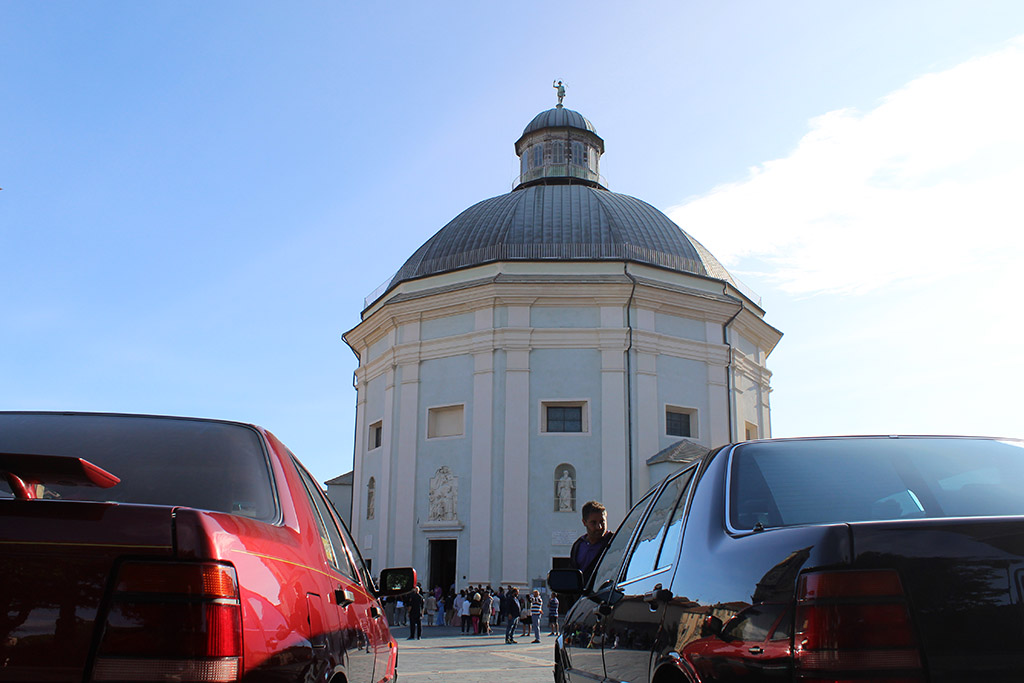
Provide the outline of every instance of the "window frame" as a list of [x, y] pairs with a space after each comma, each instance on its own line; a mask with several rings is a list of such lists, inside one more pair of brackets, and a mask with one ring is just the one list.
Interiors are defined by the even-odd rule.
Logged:
[[367, 452], [375, 450], [382, 447], [383, 441], [383, 420], [381, 419], [370, 424], [368, 428], [368, 435]]
[[[698, 410], [694, 408], [670, 404], [664, 404], [664, 435], [669, 437], [676, 438], [699, 439], [698, 418]], [[689, 435], [684, 435], [673, 434], [669, 430], [669, 413], [688, 415], [689, 421]]]
[[[696, 463], [669, 477], [660, 487], [656, 496], [650, 503], [643, 519], [635, 531], [619, 572], [615, 587], [628, 585], [671, 570], [675, 564], [675, 556], [681, 546], [681, 537], [685, 528], [687, 508], [697, 470]], [[651, 513], [663, 496], [669, 492], [671, 485], [683, 477], [687, 477], [683, 489], [679, 492], [658, 532], [658, 546], [651, 560], [652, 565], [649, 570], [631, 577], [625, 576], [628, 570], [638, 546], [639, 538], [643, 531], [651, 520]], [[679, 531], [680, 543], [674, 549], [669, 562], [662, 564], [662, 557], [668, 536], [666, 532], [677, 511], [680, 511], [679, 523], [680, 527]]]
[[[427, 407], [427, 411], [425, 429], [425, 439], [432, 441], [445, 439], [460, 438], [464, 437], [466, 433], [466, 403], [454, 403]], [[461, 424], [458, 433], [446, 434], [431, 434], [432, 426], [435, 423], [431, 420], [432, 415], [441, 415], [444, 411], [457, 408], [460, 410]]]
[[572, 140], [570, 146], [571, 163], [574, 165], [585, 168], [587, 167], [587, 161], [586, 146], [582, 141], [576, 140]]
[[[328, 565], [346, 578], [356, 583], [360, 583], [360, 572], [348, 553], [338, 524], [332, 514], [332, 506], [324, 494], [315, 483], [312, 477], [292, 454], [292, 463], [299, 475], [300, 480], [305, 490], [326, 552], [328, 544], [331, 551], [329, 555], [325, 552]], [[326, 521], [324, 517], [325, 512], [327, 516]]]
[[[572, 399], [568, 400], [540, 400], [539, 433], [545, 435], [576, 436], [590, 435], [589, 403], [587, 399]], [[580, 408], [580, 431], [553, 431], [549, 429], [548, 408]]]
[[[746, 441], [757, 440], [761, 438], [760, 435], [761, 430], [758, 424], [745, 420], [744, 423], [744, 440]], [[753, 436], [751, 436], [751, 431], [753, 431]]]
[[[589, 587], [595, 591], [614, 588], [617, 583], [626, 559], [631, 548], [633, 536], [644, 520], [652, 498], [658, 492], [659, 488], [655, 488], [648, 492], [627, 514], [616, 530], [615, 535], [599, 557], [590, 578]], [[602, 584], [597, 583], [606, 562], [610, 561], [610, 553], [617, 545], [617, 541], [621, 538], [620, 533], [627, 522], [631, 521], [636, 519], [636, 523], [623, 542], [626, 546], [615, 567], [608, 567], [610, 571]], [[637, 518], [631, 517], [636, 512]]]

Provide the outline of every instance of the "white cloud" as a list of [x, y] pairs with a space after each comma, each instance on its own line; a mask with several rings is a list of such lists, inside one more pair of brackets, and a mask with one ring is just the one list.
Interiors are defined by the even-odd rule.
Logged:
[[927, 282], [951, 274], [990, 273], [993, 268], [1016, 268], [1024, 250], [1024, 67], [1023, 36], [997, 52], [971, 60], [946, 71], [924, 75], [884, 98], [878, 107], [865, 113], [849, 110], [832, 111], [810, 121], [810, 130], [790, 155], [752, 168], [746, 181], [723, 185], [668, 211], [670, 216], [742, 277], [743, 271], [757, 270], [791, 294], [863, 293], [898, 282]]

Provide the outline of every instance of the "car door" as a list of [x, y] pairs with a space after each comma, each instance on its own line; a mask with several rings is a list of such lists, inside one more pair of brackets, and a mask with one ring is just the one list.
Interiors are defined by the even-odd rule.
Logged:
[[652, 650], [664, 617], [665, 606], [671, 595], [667, 589], [682, 533], [686, 496], [695, 468], [690, 468], [669, 478], [656, 495], [631, 543], [613, 592], [614, 598], [607, 606], [604, 629], [603, 657], [607, 679], [617, 681], [648, 681]]
[[371, 637], [371, 621], [368, 611], [372, 598], [361, 584], [359, 573], [351, 561], [338, 526], [326, 498], [307, 472], [296, 462], [296, 466], [300, 473], [316, 517], [328, 563], [327, 575], [330, 582], [330, 592], [324, 601], [324, 618], [328, 630], [327, 645], [333, 654], [335, 666], [344, 666], [347, 680], [356, 683], [373, 681], [375, 660], [375, 654]]
[[383, 610], [376, 597], [376, 588], [371, 575], [347, 527], [337, 514], [336, 510], [331, 506], [338, 527], [348, 551], [350, 559], [361, 579], [366, 591], [367, 601], [360, 613], [366, 615], [368, 634], [375, 661], [374, 670], [374, 680], [380, 681], [388, 674], [390, 662], [394, 652], [393, 637], [388, 626]]
[[565, 672], [570, 682], [604, 680], [605, 676], [602, 652], [605, 638], [603, 611], [608, 609], [608, 603], [612, 598], [612, 591], [631, 537], [653, 497], [653, 491], [645, 496], [629, 513], [616, 532], [594, 571], [591, 584], [594, 588], [593, 592], [579, 598], [566, 614], [563, 630], [563, 650], [569, 662]]

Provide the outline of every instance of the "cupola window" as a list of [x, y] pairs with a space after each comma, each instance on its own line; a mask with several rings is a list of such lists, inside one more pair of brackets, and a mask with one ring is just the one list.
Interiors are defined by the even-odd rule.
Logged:
[[575, 141], [571, 143], [571, 151], [572, 163], [579, 166], [586, 166], [587, 162], [585, 150], [585, 147], [582, 142]]
[[532, 160], [531, 167], [535, 168], [543, 166], [543, 161], [544, 153], [543, 144], [537, 144], [532, 147]]
[[565, 144], [561, 141], [555, 141], [547, 143], [550, 149], [551, 164], [563, 164], [566, 162], [565, 157]]

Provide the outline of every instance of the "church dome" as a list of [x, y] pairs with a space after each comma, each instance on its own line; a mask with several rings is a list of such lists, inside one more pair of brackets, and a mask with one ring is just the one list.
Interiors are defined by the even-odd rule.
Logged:
[[408, 259], [388, 285], [388, 290], [401, 282], [498, 261], [630, 261], [732, 282], [730, 275], [709, 251], [653, 206], [634, 197], [583, 184], [535, 184], [480, 202], [465, 210], [427, 241]]
[[380, 295], [403, 282], [495, 262], [520, 261], [603, 261], [634, 262], [738, 284], [710, 252], [656, 208], [634, 197], [609, 191], [598, 166], [605, 146], [589, 119], [560, 105], [536, 115], [514, 145], [521, 162], [521, 174], [512, 192], [485, 200], [466, 209], [423, 244], [401, 267], [394, 277], [367, 299], [367, 306]]

